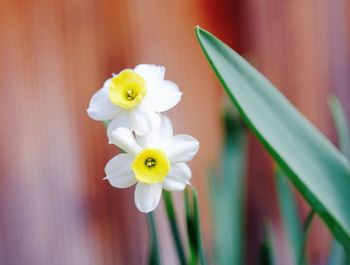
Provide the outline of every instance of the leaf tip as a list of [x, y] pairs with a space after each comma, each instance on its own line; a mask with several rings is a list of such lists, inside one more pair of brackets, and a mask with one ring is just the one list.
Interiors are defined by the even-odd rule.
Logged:
[[198, 39], [200, 39], [203, 35], [207, 34], [205, 35], [210, 35], [210, 33], [204, 29], [202, 28], [198, 25], [196, 25], [195, 28], [195, 32]]
[[195, 33], [198, 39], [200, 38], [200, 36], [202, 29], [199, 25], [196, 25], [195, 28]]

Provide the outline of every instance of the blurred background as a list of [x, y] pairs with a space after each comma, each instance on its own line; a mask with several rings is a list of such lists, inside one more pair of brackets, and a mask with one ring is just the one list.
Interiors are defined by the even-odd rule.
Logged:
[[[166, 79], [176, 82], [184, 93], [182, 103], [168, 113], [174, 121], [175, 133], [187, 133], [197, 138], [201, 144], [200, 152], [191, 164], [193, 171], [193, 184], [198, 188], [205, 248], [211, 264], [215, 264], [215, 209], [213, 205], [210, 169], [220, 162], [223, 140], [222, 112], [227, 104], [224, 93], [201, 52], [194, 34], [194, 26], [198, 25], [210, 31], [234, 48], [261, 71], [324, 133], [336, 143], [335, 131], [327, 104], [329, 94], [336, 94], [340, 99], [349, 117], [350, 113], [350, 2], [346, 0], [321, 1], [289, 0], [208, 0], [146, 1], [128, 0], [0, 0], [0, 122], [0, 265], [121, 264], [147, 264], [148, 234], [145, 216], [137, 211], [133, 201], [133, 188], [123, 190], [115, 189], [102, 179], [106, 162], [117, 153], [117, 149], [108, 145], [103, 125], [88, 118], [85, 111], [92, 95], [112, 73], [142, 63], [166, 65]], [[246, 177], [241, 185], [245, 224], [240, 228], [243, 236], [242, 251], [246, 253], [243, 264], [256, 264], [265, 219], [271, 222], [278, 247], [277, 264], [292, 264], [286, 250], [285, 236], [282, 228], [275, 190], [272, 161], [254, 137], [248, 133], [247, 146]], [[307, 252], [311, 264], [326, 264], [331, 238], [321, 221], [315, 220], [312, 226]], [[164, 264], [178, 264], [162, 204], [156, 211]], [[183, 235], [184, 229], [182, 194], [175, 194]], [[298, 197], [298, 207], [302, 220], [306, 215], [309, 207]], [[224, 205], [232, 205], [228, 198]]]

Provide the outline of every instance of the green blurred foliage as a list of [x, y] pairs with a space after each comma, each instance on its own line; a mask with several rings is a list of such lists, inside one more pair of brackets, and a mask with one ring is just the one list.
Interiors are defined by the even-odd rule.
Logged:
[[225, 112], [223, 120], [224, 122], [225, 133], [224, 142], [220, 159], [221, 163], [219, 167], [213, 171], [210, 177], [211, 197], [213, 212], [214, 224], [214, 252], [216, 264], [220, 265], [231, 264], [244, 264], [244, 208], [245, 186], [246, 143], [247, 141], [244, 126], [237, 113], [233, 111]]

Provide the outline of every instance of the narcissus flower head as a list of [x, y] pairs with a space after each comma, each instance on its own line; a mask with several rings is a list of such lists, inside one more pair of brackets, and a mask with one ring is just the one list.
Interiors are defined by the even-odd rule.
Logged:
[[110, 141], [125, 151], [126, 153], [120, 154], [111, 159], [107, 164], [105, 168], [106, 177], [112, 186], [119, 188], [125, 188], [136, 184], [134, 197], [137, 208], [142, 212], [149, 212], [154, 210], [157, 206], [159, 202], [163, 188], [170, 191], [181, 191], [190, 183], [191, 171], [187, 164], [195, 155], [199, 148], [199, 142], [194, 138], [187, 135], [173, 135], [173, 130], [170, 120], [166, 117], [162, 115], [160, 117], [161, 121], [160, 125], [142, 136], [134, 135], [130, 129], [122, 127], [117, 128], [109, 135]]
[[159, 126], [160, 120], [158, 113], [168, 110], [175, 106], [180, 100], [182, 94], [175, 83], [164, 79], [165, 67], [146, 64], [141, 64], [132, 69], [126, 69], [106, 81], [101, 89], [95, 93], [91, 99], [87, 113], [93, 119], [102, 121], [111, 120], [110, 126], [117, 127], [125, 127], [135, 131], [136, 134], [143, 135], [147, 133], [153, 128]]

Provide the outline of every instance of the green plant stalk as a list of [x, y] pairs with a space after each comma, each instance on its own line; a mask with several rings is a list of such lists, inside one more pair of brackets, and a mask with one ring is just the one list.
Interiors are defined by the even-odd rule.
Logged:
[[167, 215], [175, 245], [179, 260], [180, 264], [182, 265], [186, 265], [186, 257], [180, 234], [177, 223], [175, 211], [171, 193], [167, 191], [163, 191], [163, 197], [165, 205]]
[[200, 225], [200, 216], [198, 204], [198, 200], [197, 193], [195, 189], [192, 189], [193, 199], [193, 207], [194, 217], [194, 221], [196, 232], [197, 236], [198, 234], [198, 238], [199, 258], [202, 265], [207, 265], [207, 263], [206, 256], [205, 256], [203, 243]]
[[106, 129], [107, 129], [108, 126], [111, 121], [110, 120], [109, 120], [102, 121], [103, 124]]
[[223, 122], [225, 135], [220, 158], [220, 162], [217, 167], [212, 169], [209, 175], [210, 191], [214, 222], [214, 237], [213, 241], [214, 249], [214, 258], [217, 265], [222, 265], [231, 264], [240, 265], [245, 264], [243, 247], [245, 239], [244, 234], [244, 223], [245, 211], [244, 207], [245, 187], [245, 171], [247, 142], [245, 128], [234, 107], [226, 107], [223, 117]]
[[300, 255], [300, 251], [302, 243], [303, 234], [302, 233], [302, 226], [298, 212], [297, 206], [295, 200], [291, 187], [287, 181], [287, 179], [284, 174], [280, 168], [276, 167], [275, 172], [275, 176], [278, 198], [280, 214], [282, 219], [282, 223], [286, 234], [288, 249], [291, 255], [292, 263], [296, 264], [299, 259]]
[[264, 234], [262, 242], [260, 243], [259, 250], [259, 260], [258, 264], [261, 265], [275, 265], [276, 263], [276, 251], [275, 247], [276, 245], [275, 238], [275, 234], [273, 228], [273, 227], [270, 222], [266, 220], [266, 221], [263, 222], [263, 234]]
[[[196, 191], [194, 188], [186, 188], [184, 196], [185, 196], [185, 200], [186, 220], [188, 235], [189, 239], [190, 253], [190, 257], [189, 264], [194, 265], [198, 264], [198, 260], [201, 265], [207, 265], [207, 261], [204, 252], [203, 242], [200, 227], [200, 221], [198, 203], [198, 199]], [[190, 199], [190, 193], [193, 194]]]
[[155, 219], [154, 220], [154, 215], [151, 211], [150, 213], [147, 213], [147, 220], [150, 238], [149, 243], [150, 248], [149, 255], [149, 260], [148, 264], [151, 265], [159, 265], [161, 264], [160, 259], [159, 252], [160, 254], [159, 247], [157, 233]]
[[304, 222], [303, 227], [303, 235], [301, 247], [299, 259], [299, 265], [304, 265], [305, 263], [306, 258], [305, 257], [306, 246], [308, 235], [310, 229], [311, 223], [315, 214], [314, 210], [312, 209], [311, 209], [308, 214]]
[[192, 211], [191, 201], [189, 197], [189, 192], [187, 188], [186, 187], [184, 194], [185, 213], [186, 219], [187, 230], [189, 245], [190, 251], [190, 255], [188, 263], [190, 265], [195, 265], [199, 262], [196, 261], [198, 260], [197, 249], [196, 247], [197, 245], [196, 239], [197, 237], [193, 231], [192, 213], [193, 209]]

